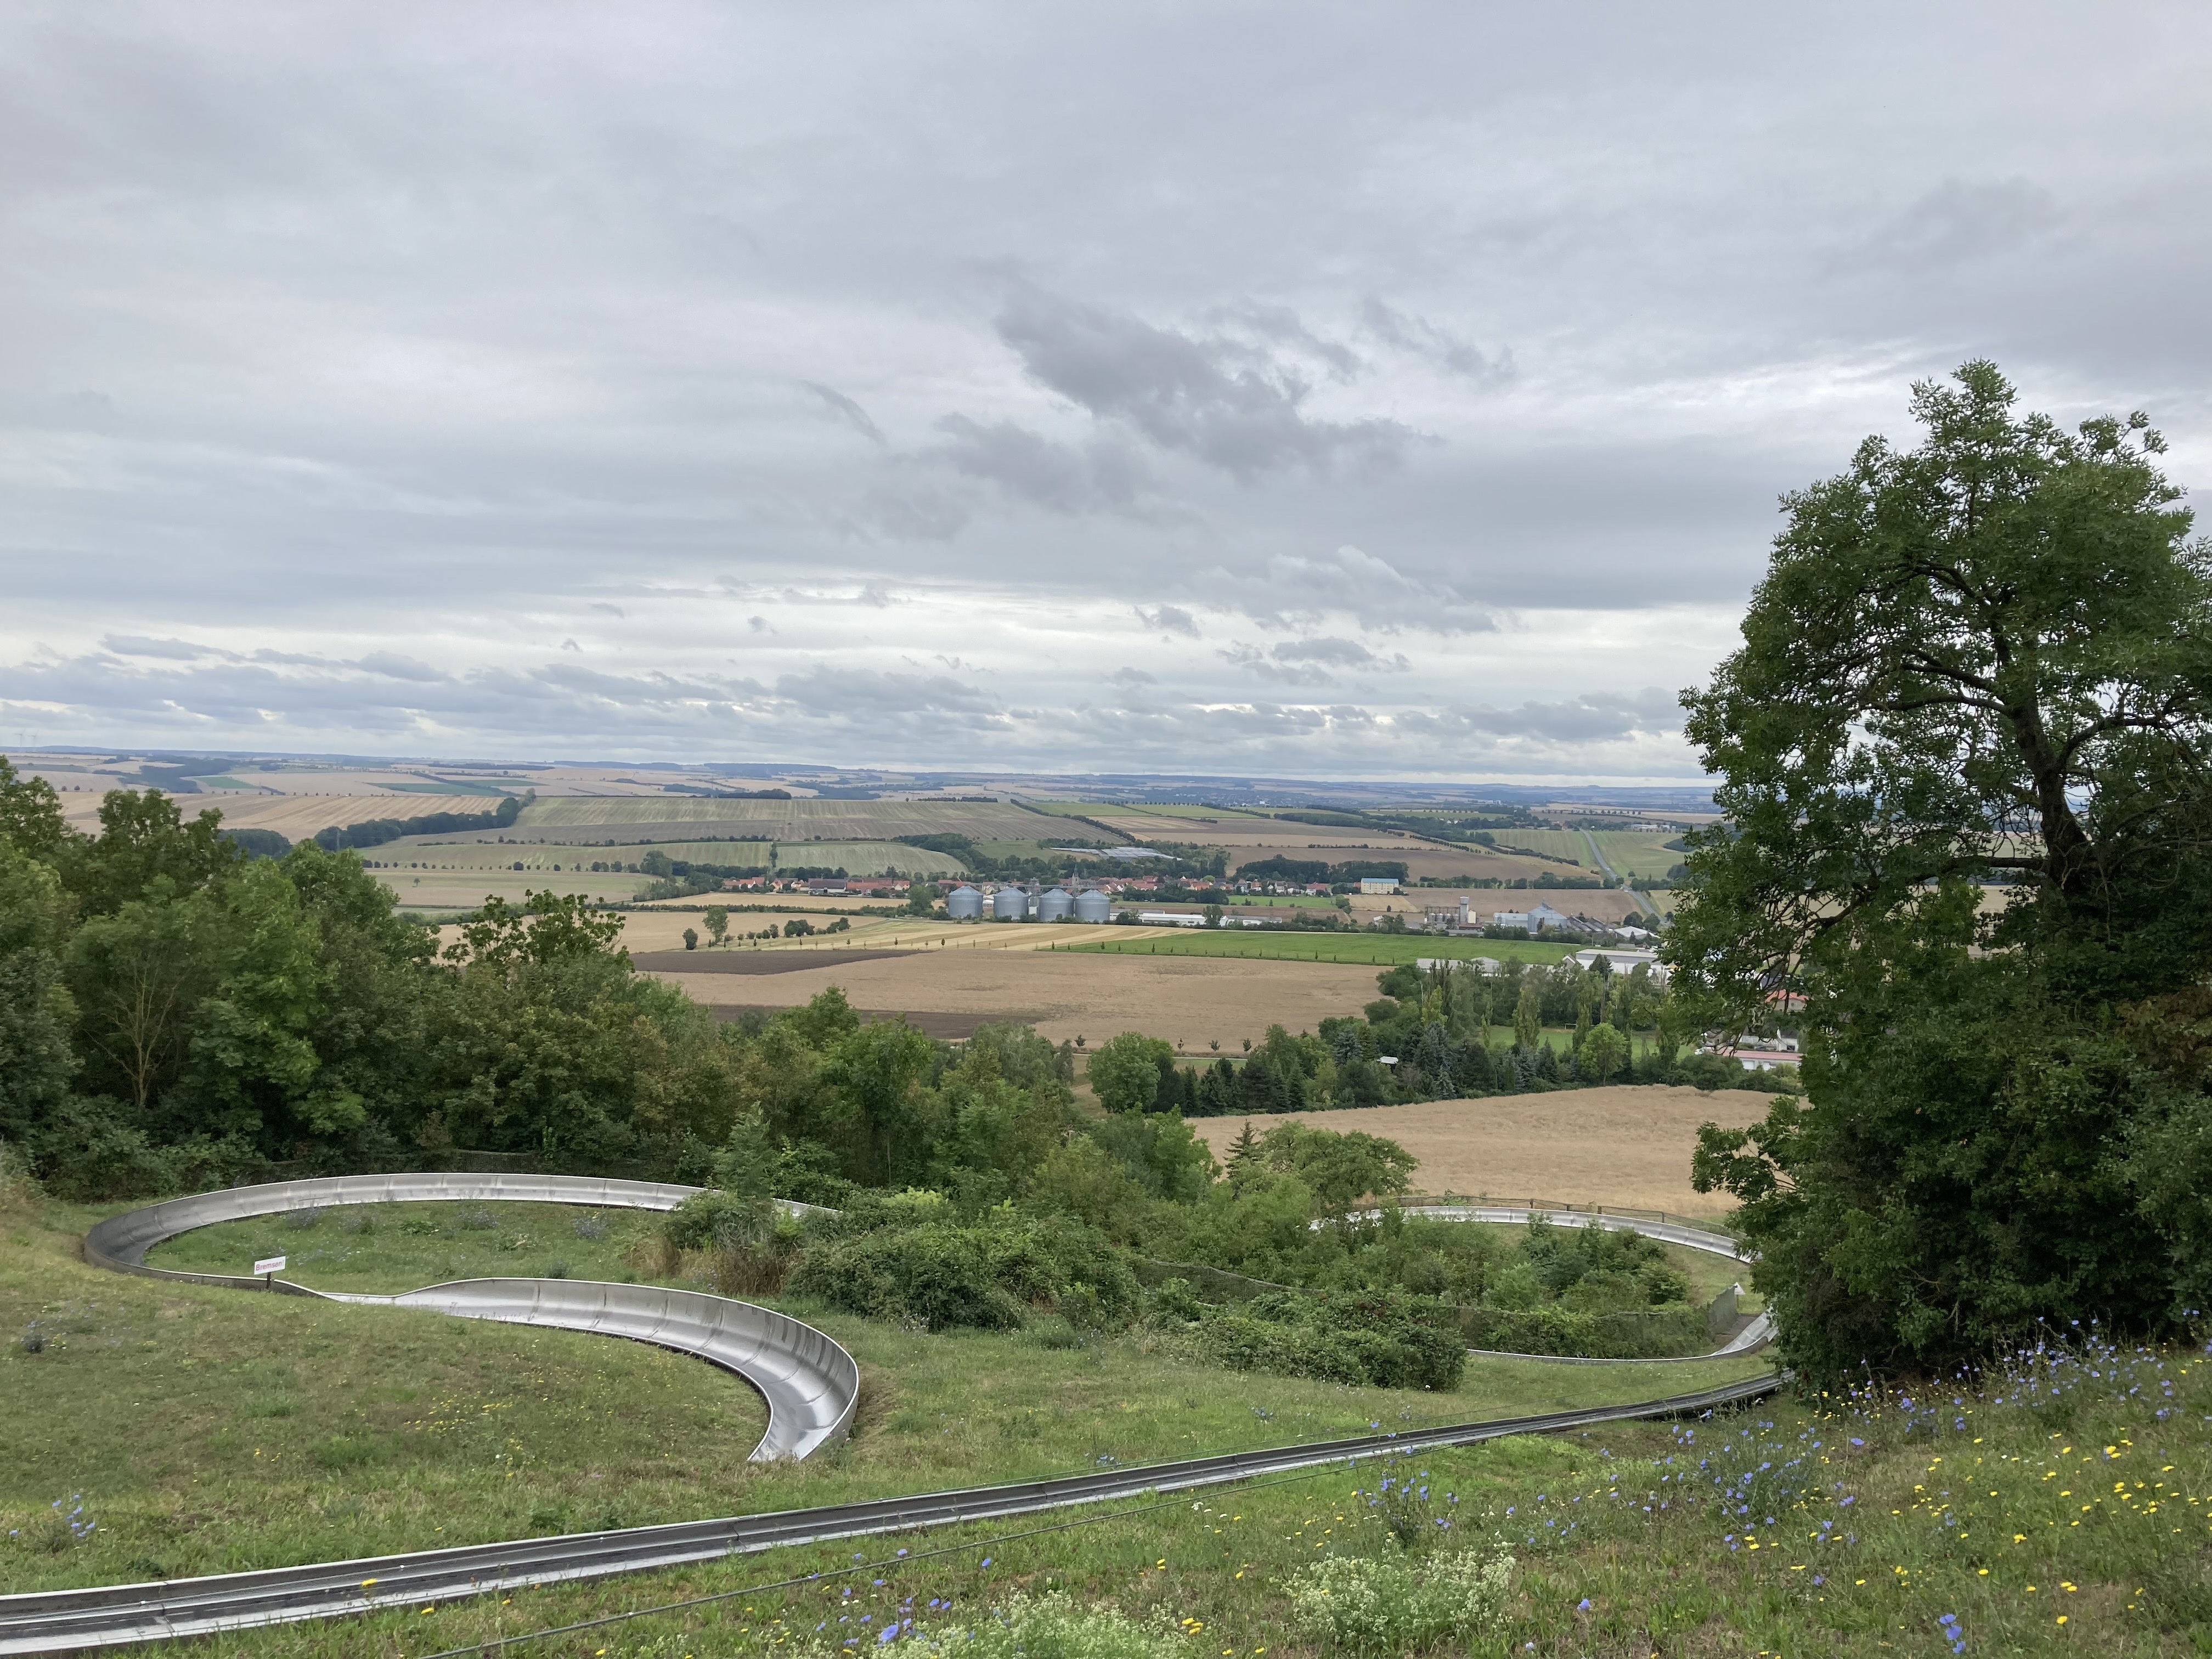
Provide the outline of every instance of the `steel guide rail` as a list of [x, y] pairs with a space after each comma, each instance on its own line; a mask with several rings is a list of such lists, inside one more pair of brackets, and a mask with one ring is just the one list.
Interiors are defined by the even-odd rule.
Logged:
[[1171, 1492], [1365, 1457], [1472, 1443], [1500, 1437], [1709, 1411], [1762, 1397], [1782, 1385], [1772, 1375], [1705, 1391], [1638, 1403], [1492, 1420], [1188, 1459], [1120, 1470], [750, 1516], [475, 1546], [146, 1584], [97, 1587], [0, 1597], [0, 1654], [46, 1653], [242, 1630], [269, 1625], [430, 1604], [502, 1590], [651, 1570], [773, 1548], [1012, 1516], [1154, 1492]]
[[[1018, 1516], [1153, 1492], [1179, 1491], [1376, 1455], [1716, 1409], [1771, 1394], [1782, 1382], [1771, 1375], [1700, 1392], [1632, 1403], [1198, 1457], [1130, 1468], [756, 1515], [471, 1546], [168, 1581], [0, 1595], [0, 1655], [61, 1652], [234, 1631], [645, 1571], [802, 1544]], [[437, 1286], [395, 1297], [338, 1297], [625, 1335], [690, 1352], [744, 1376], [770, 1401], [772, 1426], [754, 1455], [804, 1455], [847, 1432], [857, 1400], [858, 1367], [831, 1338], [784, 1315], [702, 1293], [566, 1281], [492, 1280]], [[143, 1261], [151, 1246], [199, 1225], [319, 1205], [435, 1199], [550, 1202], [669, 1210], [698, 1189], [669, 1184], [508, 1174], [331, 1177], [234, 1189], [155, 1205], [98, 1223], [84, 1240], [88, 1263], [138, 1275], [319, 1297], [326, 1294], [285, 1281], [151, 1269]], [[608, 1292], [685, 1298], [766, 1317], [726, 1334], [712, 1310], [675, 1331], [651, 1309], [630, 1320], [605, 1317]], [[549, 1291], [583, 1296], [580, 1309], [547, 1308]], [[1488, 1206], [1434, 1206], [1471, 1220]], [[1723, 1242], [1707, 1232], [1694, 1246], [1716, 1250]]]

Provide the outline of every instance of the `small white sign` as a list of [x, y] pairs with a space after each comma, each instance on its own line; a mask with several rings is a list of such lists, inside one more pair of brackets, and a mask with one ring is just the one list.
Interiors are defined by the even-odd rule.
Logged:
[[259, 1260], [254, 1263], [252, 1272], [255, 1276], [266, 1276], [283, 1270], [287, 1267], [287, 1256], [280, 1255], [275, 1257]]

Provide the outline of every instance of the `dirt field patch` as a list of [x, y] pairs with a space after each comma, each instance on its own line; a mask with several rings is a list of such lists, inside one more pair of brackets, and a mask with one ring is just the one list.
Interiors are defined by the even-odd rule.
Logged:
[[1138, 1030], [1179, 1042], [1188, 1060], [1211, 1059], [1217, 1041], [1223, 1054], [1241, 1053], [1243, 1040], [1260, 1041], [1270, 1023], [1310, 1031], [1324, 1018], [1355, 1012], [1376, 994], [1373, 967], [1287, 962], [1089, 955], [1024, 950], [956, 947], [824, 967], [814, 965], [759, 978], [689, 970], [665, 975], [702, 1004], [796, 1006], [831, 985], [840, 986], [854, 1006], [1025, 1019], [1054, 1042], [1083, 1035], [1093, 1044], [1125, 1030]]
[[895, 958], [914, 953], [896, 951], [836, 950], [812, 955], [787, 951], [748, 951], [703, 948], [697, 951], [665, 950], [633, 953], [633, 963], [641, 971], [663, 974], [712, 974], [752, 976], [840, 967], [852, 963]]
[[[1288, 1115], [1340, 1132], [1360, 1131], [1395, 1139], [1422, 1160], [1413, 1181], [1419, 1191], [1489, 1197], [1510, 1203], [1534, 1198], [1573, 1204], [1599, 1203], [1662, 1209], [1686, 1215], [1712, 1215], [1734, 1206], [1725, 1194], [1698, 1194], [1689, 1184], [1689, 1168], [1698, 1126], [1709, 1121], [1738, 1127], [1764, 1117], [1770, 1096], [1744, 1089], [1705, 1092], [1686, 1087], [1626, 1085]], [[1248, 1119], [1226, 1116], [1192, 1121], [1218, 1158]], [[1256, 1116], [1249, 1120], [1260, 1133], [1279, 1119]]]

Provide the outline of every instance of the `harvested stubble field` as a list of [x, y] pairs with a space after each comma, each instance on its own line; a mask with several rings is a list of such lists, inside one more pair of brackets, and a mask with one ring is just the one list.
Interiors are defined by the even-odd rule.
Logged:
[[1099, 928], [902, 929], [895, 924], [872, 928], [865, 941], [869, 946], [925, 947], [915, 955], [755, 977], [697, 972], [665, 975], [708, 1006], [797, 1006], [834, 984], [859, 1008], [1024, 1020], [1054, 1042], [1083, 1036], [1094, 1044], [1124, 1030], [1139, 1030], [1180, 1042], [1188, 1059], [1211, 1058], [1217, 1040], [1224, 1053], [1239, 1053], [1243, 1040], [1260, 1041], [1271, 1024], [1310, 1031], [1322, 1018], [1354, 1012], [1376, 994], [1372, 965], [1118, 955], [1042, 950], [1020, 935], [1128, 933], [1137, 930]]
[[[343, 827], [383, 818], [404, 819], [437, 812], [483, 813], [496, 808], [498, 798], [479, 794], [436, 794], [413, 793], [352, 793], [236, 794], [185, 794], [173, 797], [188, 820], [211, 806], [220, 812], [225, 827], [273, 830], [295, 842], [310, 838], [328, 826]], [[95, 826], [101, 795], [84, 791], [63, 796], [65, 814], [75, 827], [87, 830]]]
[[[1689, 1170], [1699, 1124], [1710, 1121], [1741, 1127], [1765, 1116], [1770, 1096], [1749, 1090], [1702, 1091], [1665, 1085], [1620, 1085], [1286, 1115], [1340, 1132], [1362, 1131], [1398, 1141], [1421, 1161], [1414, 1180], [1423, 1191], [1489, 1197], [1510, 1203], [1531, 1199], [1662, 1209], [1686, 1215], [1716, 1215], [1734, 1206], [1724, 1194], [1699, 1194], [1690, 1185]], [[1281, 1120], [1273, 1117], [1194, 1119], [1194, 1127], [1219, 1158], [1249, 1120], [1259, 1133]]]
[[951, 803], [814, 799], [756, 800], [686, 797], [671, 798], [542, 797], [524, 809], [516, 826], [524, 834], [543, 829], [619, 826], [641, 829], [651, 825], [659, 838], [674, 838], [665, 832], [680, 825], [684, 834], [702, 833], [705, 824], [725, 824], [788, 841], [878, 841], [907, 835], [957, 833], [979, 840], [1032, 838], [1050, 826], [1050, 820], [1022, 809], [994, 802]]
[[476, 908], [489, 896], [520, 904], [529, 892], [550, 890], [566, 894], [580, 894], [596, 902], [627, 902], [651, 880], [647, 877], [615, 873], [554, 874], [547, 871], [379, 869], [372, 872], [395, 895], [402, 909], [444, 913]]

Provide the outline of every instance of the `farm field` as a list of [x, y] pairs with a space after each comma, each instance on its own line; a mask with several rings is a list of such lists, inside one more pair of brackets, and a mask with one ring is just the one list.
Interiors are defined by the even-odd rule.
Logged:
[[[1710, 1121], [1736, 1128], [1764, 1118], [1770, 1096], [1747, 1089], [1703, 1092], [1691, 1087], [1653, 1085], [1577, 1089], [1286, 1115], [1340, 1132], [1362, 1131], [1398, 1141], [1421, 1160], [1414, 1182], [1421, 1192], [1491, 1197], [1507, 1203], [1537, 1198], [1566, 1204], [1601, 1204], [1660, 1209], [1690, 1216], [1718, 1214], [1734, 1205], [1724, 1194], [1698, 1194], [1689, 1183], [1690, 1163], [1699, 1125]], [[1224, 1117], [1192, 1119], [1192, 1126], [1219, 1158], [1248, 1119]], [[1257, 1116], [1249, 1120], [1260, 1132], [1278, 1120]]]
[[[967, 866], [956, 856], [887, 841], [786, 841], [775, 843], [776, 866], [787, 868], [843, 868], [849, 876], [874, 876], [893, 870], [905, 875], [947, 876], [963, 874]], [[703, 857], [707, 855], [672, 853], [671, 857]]]
[[907, 956], [759, 976], [695, 972], [663, 975], [703, 1005], [726, 1007], [799, 1006], [830, 986], [840, 987], [856, 1009], [1028, 1022], [1054, 1043], [1082, 1036], [1092, 1044], [1124, 1030], [1140, 1030], [1181, 1044], [1186, 1059], [1212, 1058], [1212, 1042], [1235, 1054], [1245, 1038], [1258, 1042], [1273, 1023], [1310, 1031], [1321, 1019], [1355, 1012], [1376, 996], [1371, 964], [1127, 955], [1047, 949], [1037, 944], [995, 945], [991, 935], [1133, 932], [1129, 929], [1015, 927], [948, 931], [942, 924], [915, 930], [878, 925], [862, 939], [844, 935], [820, 948], [865, 945], [907, 949], [918, 940], [948, 939], [952, 943]]
[[1568, 945], [1522, 940], [1502, 940], [1419, 934], [1333, 933], [1200, 930], [1161, 931], [1143, 939], [1109, 939], [1052, 947], [1056, 951], [1123, 956], [1206, 957], [1329, 963], [1355, 963], [1375, 969], [1432, 958], [1517, 960], [1553, 963], [1570, 953]]
[[[977, 840], [1034, 838], [1047, 821], [1022, 808], [994, 802], [913, 802], [831, 799], [753, 800], [676, 797], [641, 798], [541, 797], [524, 810], [517, 823], [518, 831], [612, 826], [665, 831], [672, 826], [732, 825], [739, 832], [772, 835], [780, 840], [864, 841], [932, 833], [959, 833]], [[682, 835], [702, 833], [690, 827]]]
[[638, 875], [501, 869], [410, 869], [379, 867], [371, 872], [393, 893], [401, 909], [441, 912], [476, 908], [492, 896], [519, 903], [529, 891], [552, 890], [564, 895], [580, 894], [596, 902], [626, 902], [649, 884], [651, 878]]
[[[220, 811], [225, 827], [270, 829], [295, 842], [309, 838], [328, 826], [343, 827], [380, 818], [406, 818], [438, 812], [483, 813], [497, 806], [497, 797], [486, 795], [404, 793], [182, 794], [173, 798], [188, 821], [209, 807]], [[68, 820], [79, 830], [94, 827], [101, 795], [88, 791], [67, 793], [61, 797]]]
[[1614, 925], [1634, 918], [1642, 908], [1639, 899], [1625, 889], [1583, 888], [1534, 888], [1462, 889], [1449, 887], [1410, 888], [1391, 896], [1350, 895], [1352, 916], [1363, 925], [1379, 915], [1394, 912], [1418, 917], [1425, 908], [1455, 909], [1462, 893], [1469, 899], [1474, 914], [1486, 920], [1501, 911], [1524, 912], [1541, 902], [1568, 916], [1583, 916]]
[[[1673, 865], [1681, 862], [1686, 855], [1663, 845], [1676, 836], [1618, 830], [1592, 832], [1601, 850], [1615, 872], [1632, 878], [1659, 878]], [[1498, 832], [1500, 842], [1575, 860], [1591, 873], [1601, 873], [1583, 831], [1513, 830]]]
[[[54, 1336], [42, 1353], [6, 1351], [0, 1372], [22, 1423], [0, 1478], [0, 1525], [34, 1524], [57, 1493], [81, 1492], [96, 1530], [83, 1542], [50, 1551], [9, 1550], [10, 1590], [167, 1576], [846, 1500], [1363, 1432], [1377, 1419], [1413, 1425], [1628, 1398], [1648, 1380], [1613, 1368], [1477, 1361], [1451, 1394], [1362, 1389], [1258, 1375], [1229, 1376], [1135, 1334], [1053, 1347], [1030, 1332], [928, 1334], [776, 1298], [848, 1346], [860, 1363], [867, 1392], [850, 1449], [797, 1466], [745, 1464], [762, 1410], [743, 1382], [693, 1359], [608, 1339], [102, 1273], [74, 1259], [76, 1238], [103, 1211], [45, 1204], [7, 1217], [20, 1245], [0, 1267], [0, 1318], [51, 1320]], [[498, 1240], [574, 1238], [575, 1212], [556, 1206], [496, 1205], [482, 1247], [458, 1224], [465, 1206], [332, 1209], [301, 1231], [274, 1218], [209, 1229], [167, 1247], [178, 1261], [227, 1261], [274, 1238], [286, 1253], [313, 1257], [299, 1277], [330, 1288], [410, 1289], [483, 1249], [509, 1262], [543, 1265], [533, 1249], [500, 1251]], [[1758, 1371], [1741, 1361], [1669, 1369], [1685, 1388]], [[602, 1257], [651, 1226], [653, 1218], [609, 1212]], [[323, 1635], [359, 1640], [361, 1626], [340, 1624]]]

